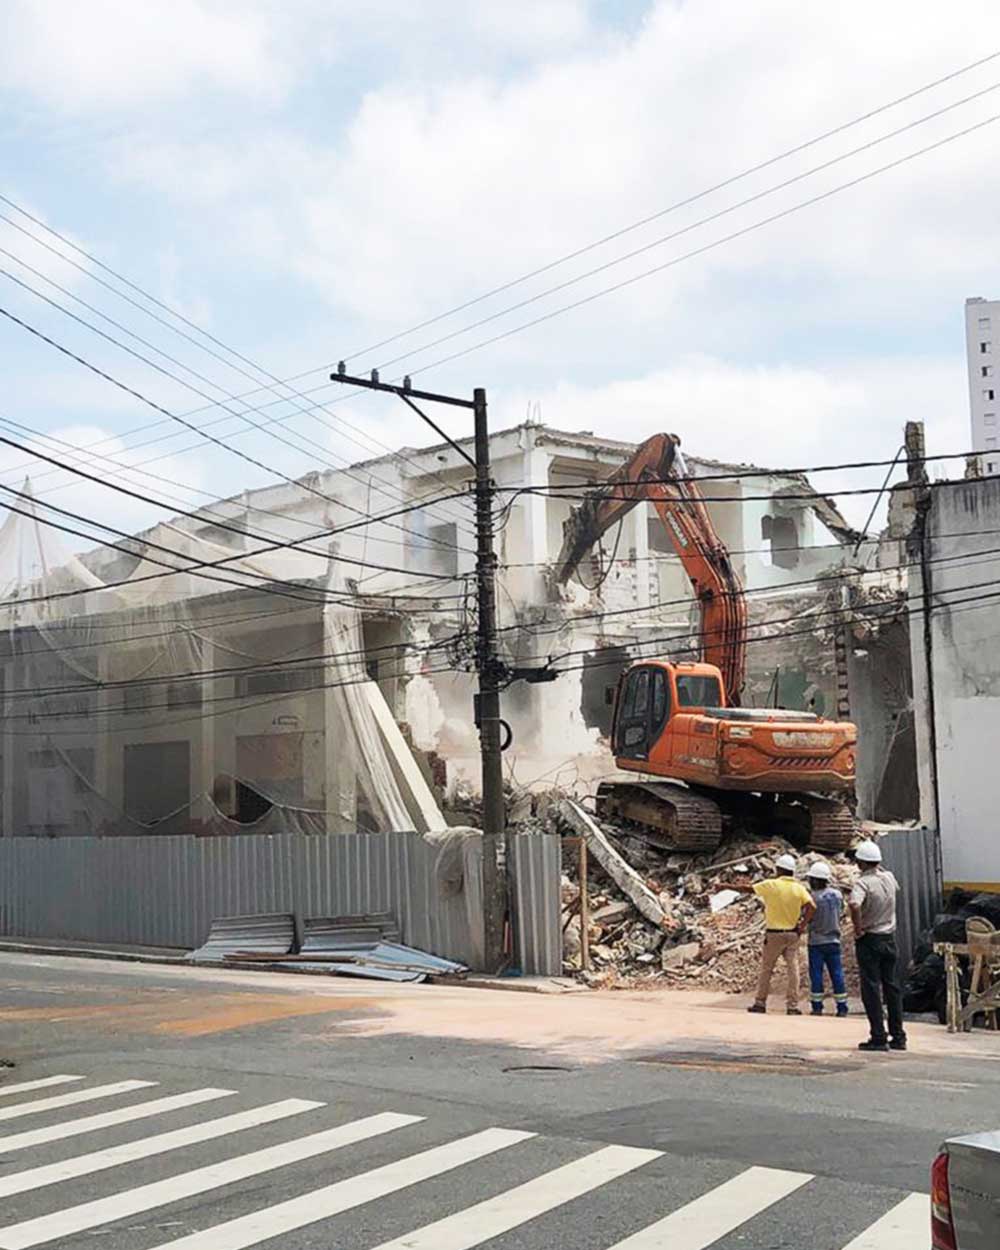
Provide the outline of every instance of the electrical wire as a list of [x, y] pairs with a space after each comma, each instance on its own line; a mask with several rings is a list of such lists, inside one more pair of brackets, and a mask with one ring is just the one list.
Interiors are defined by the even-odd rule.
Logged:
[[[0, 255], [5, 255], [31, 273], [106, 322], [204, 383], [220, 391], [230, 400], [235, 400], [236, 396], [205, 375], [196, 371], [182, 361], [136, 333], [8, 250], [0, 247]], [[352, 472], [352, 467], [345, 461], [343, 465], [336, 464], [328, 458], [327, 448], [307, 436], [296, 433], [296, 438], [304, 438], [313, 450], [319, 452], [323, 462], [330, 468], [357, 483], [365, 483]], [[33, 294], [70, 316], [69, 311], [55, 301], [50, 300], [35, 288], [0, 267], [0, 274], [23, 286]], [[398, 501], [403, 498], [398, 491], [387, 489], [383, 479], [370, 475], [369, 487], [377, 480], [383, 484], [379, 492]], [[269, 427], [266, 432], [284, 444], [300, 451], [307, 450], [274, 433]], [[243, 413], [236, 413], [217, 402], [231, 415], [241, 417]], [[95, 329], [84, 320], [80, 319], [88, 328]], [[429, 540], [443, 546], [442, 540]], [[182, 380], [166, 371], [176, 381]], [[200, 396], [205, 393], [194, 388]]]
[[[135, 389], [126, 385], [16, 317], [7, 310], [0, 308], [0, 312], [53, 347], [98, 375], [165, 414], [184, 427], [200, 435], [207, 441], [295, 487], [345, 509], [360, 514], [362, 510], [345, 501], [336, 499], [313, 486], [306, 479], [294, 479], [212, 434], [205, 433], [193, 423], [143, 396]], [[203, 391], [173, 374], [146, 356], [136, 351], [23, 281], [0, 266], [0, 275], [7, 278], [68, 317], [170, 379], [206, 398], [212, 398]], [[240, 417], [256, 429], [260, 428], [243, 413], [233, 412], [232, 415]], [[471, 555], [470, 549], [455, 548]], [[288, 442], [275, 434], [280, 441]]]
[[923, 125], [1000, 89], [998, 82], [910, 122], [749, 196], [617, 257], [457, 329], [396, 356], [379, 362], [377, 369], [386, 369], [412, 356], [435, 348], [577, 285], [749, 206], [894, 139], [915, 128]]
[[[276, 402], [287, 403], [305, 400], [305, 396], [288, 384], [295, 379], [283, 380], [279, 379], [196, 324], [105, 264], [92, 254], [86, 251], [6, 196], [0, 195], [0, 200], [81, 255], [94, 265], [107, 272], [154, 304], [162, 308], [178, 320], [188, 325], [210, 341], [217, 344], [237, 359], [249, 364], [257, 373], [269, 378], [271, 382], [238, 396], [230, 394], [230, 398], [241, 400], [265, 390], [277, 396]], [[183, 332], [59, 250], [4, 214], [0, 214], [0, 220], [96, 282], [118, 297], [242, 375], [257, 383], [259, 379]], [[312, 416], [319, 422], [318, 411], [322, 411], [342, 425], [364, 435], [369, 446], [381, 449], [381, 453], [387, 452], [395, 458], [415, 463], [402, 453], [396, 452], [336, 413], [325, 402], [317, 404], [298, 404], [298, 413]], [[292, 391], [291, 395], [278, 396], [277, 386]], [[365, 445], [347, 434], [347, 439], [363, 449]], [[292, 419], [289, 415], [281, 420]]]
[[[366, 354], [524, 282], [722, 189], [957, 78], [996, 59], [1000, 52], [993, 52], [788, 149], [677, 202], [463, 303], [350, 355]], [[96, 266], [226, 351], [261, 373], [266, 371], [121, 274], [6, 196], [0, 195], [0, 200], [28, 220], [65, 244]], [[330, 367], [329, 363], [316, 370], [308, 370], [283, 380], [269, 374], [271, 384], [245, 393], [242, 398], [268, 390], [275, 394], [276, 386], [290, 387], [291, 383]], [[110, 290], [177, 333], [181, 332], [82, 266], [76, 265], [81, 271], [101, 282]], [[4, 215], [3, 220], [72, 264], [76, 263]], [[301, 391], [295, 391], [298, 398], [305, 398]], [[234, 367], [231, 362], [222, 360], [230, 368]], [[208, 352], [201, 342], [195, 344]]]
[[1000, 58], [999, 49], [892, 100], [720, 181], [534, 269], [393, 335], [347, 354], [344, 359], [352, 359], [370, 353], [477, 305], [603, 246], [749, 177], [915, 98]]
[[980, 130], [1000, 120], [1000, 114], [995, 114], [981, 121], [818, 194], [646, 270], [445, 356], [407, 371], [412, 377], [447, 364], [521, 333], [672, 268], [686, 261], [705, 254], [803, 210], [825, 201], [842, 192], [851, 189]]
[[[240, 702], [241, 706], [231, 711], [243, 712], [252, 708], [286, 702], [289, 698], [322, 690], [337, 689], [364, 683], [372, 680], [368, 675], [285, 691], [270, 699], [247, 705], [243, 696], [215, 696], [201, 701], [201, 705]], [[938, 605], [952, 608], [953, 613], [978, 608], [1000, 597], [999, 590], [988, 594], [979, 594], [963, 599], [950, 600]], [[755, 637], [747, 640], [748, 646], [764, 643], [783, 642], [796, 637], [814, 635], [815, 629], [800, 629], [769, 637]], [[65, 718], [65, 712], [12, 713], [5, 720], [37, 722], [42, 719]], [[557, 670], [560, 674], [594, 668], [621, 665], [618, 659], [599, 659]], [[96, 715], [121, 714], [134, 717], [136, 712], [123, 706], [115, 708], [97, 708], [86, 719]], [[676, 642], [675, 635], [645, 640], [639, 645], [643, 647]], [[893, 615], [909, 618], [923, 614], [922, 607], [901, 609]], [[684, 654], [700, 654], [700, 648], [690, 647], [679, 648], [673, 647], [669, 658]], [[455, 672], [450, 665], [439, 669], [430, 668], [424, 669], [425, 675], [440, 675]], [[144, 713], [177, 706], [166, 702], [159, 705], [147, 705], [140, 710]], [[133, 726], [126, 726], [119, 730], [105, 728], [102, 732], [134, 732]], [[1000, 578], [982, 584], [987, 587], [1000, 585]], [[204, 720], [205, 713], [191, 717], [188, 721]], [[186, 722], [158, 721], [158, 725], [172, 725]], [[955, 587], [955, 594], [975, 587]], [[401, 672], [387, 674], [389, 678], [406, 675]], [[583, 651], [566, 654], [591, 654]], [[34, 733], [19, 736], [40, 736]], [[788, 619], [801, 620], [800, 616]], [[221, 712], [207, 715], [228, 714]]]
[[[382, 514], [374, 517], [368, 516], [359, 521], [318, 531], [306, 538], [281, 540], [263, 547], [235, 554], [226, 560], [247, 558], [277, 550], [294, 549], [329, 559], [330, 551], [318, 550], [303, 545], [319, 538], [329, 538], [370, 524], [376, 521], [383, 521], [420, 510], [425, 504], [415, 503], [388, 514]], [[132, 498], [161, 507], [167, 512], [171, 509], [145, 492], [140, 493], [122, 485], [108, 482], [76, 466], [67, 464], [41, 452], [33, 451], [34, 457], [56, 465], [66, 472]], [[234, 525], [219, 518], [212, 518], [211, 524], [216, 528], [232, 532], [242, 537], [260, 537], [247, 527]], [[384, 572], [411, 573], [410, 569], [366, 562], [363, 567]], [[0, 435], [0, 445], [7, 445], [22, 451], [26, 450], [23, 445], [5, 436]], [[431, 580], [452, 581], [458, 579], [447, 574], [423, 574]], [[195, 512], [182, 511], [178, 514], [200, 522], [205, 520]], [[356, 566], [361, 565], [360, 561], [337, 554], [337, 559]], [[1, 306], [0, 315], [19, 320]]]
[[[679, 599], [659, 601], [654, 604], [576, 614], [559, 622], [535, 622], [526, 626], [499, 627], [496, 633], [501, 634], [510, 630], [527, 628], [537, 636], [561, 632], [579, 622], [615, 620], [659, 612], [667, 608], [688, 608], [698, 601], [691, 595]], [[775, 586], [749, 588], [742, 591], [743, 597], [749, 600], [782, 597], [789, 591], [821, 586], [830, 588], [834, 583], [873, 574], [901, 571], [918, 566], [919, 561], [906, 561], [873, 569], [832, 569], [819, 576], [785, 582]], [[1000, 556], [1000, 547], [976, 552], [965, 552], [947, 556], [931, 557], [928, 562], [932, 564], [976, 564], [980, 557]], [[719, 598], [729, 597], [727, 592], [720, 592]], [[955, 537], [968, 537], [965, 533]], [[551, 623], [552, 629], [544, 628]]]

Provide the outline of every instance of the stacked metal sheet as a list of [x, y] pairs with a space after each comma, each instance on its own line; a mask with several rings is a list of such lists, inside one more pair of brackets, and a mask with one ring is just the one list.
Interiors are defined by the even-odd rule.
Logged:
[[190, 960], [195, 963], [224, 963], [227, 957], [248, 952], [281, 956], [291, 952], [295, 943], [294, 917], [290, 914], [277, 913], [213, 918], [205, 944], [190, 954]]
[[422, 982], [429, 976], [461, 975], [467, 971], [464, 965], [438, 957], [400, 943], [398, 929], [392, 917], [384, 913], [358, 916], [311, 918], [304, 922], [302, 953], [314, 956], [331, 955], [330, 961], [310, 961], [310, 969], [328, 971], [335, 974], [403, 982]]
[[295, 955], [295, 922], [291, 913], [214, 918], [205, 944], [190, 955], [192, 962], [205, 964], [240, 963], [264, 970], [281, 968], [402, 982], [424, 982], [428, 976], [456, 976], [468, 972], [466, 966], [402, 944], [398, 925], [388, 912], [334, 917], [316, 917], [304, 919], [301, 948]]

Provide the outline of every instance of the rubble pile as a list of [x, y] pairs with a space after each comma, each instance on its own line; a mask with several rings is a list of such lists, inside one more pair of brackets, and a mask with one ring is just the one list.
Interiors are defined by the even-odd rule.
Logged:
[[[646, 987], [712, 989], [743, 994], [755, 988], [764, 931], [763, 909], [755, 897], [734, 892], [730, 884], [774, 875], [776, 857], [788, 851], [797, 857], [801, 878], [819, 853], [799, 852], [782, 838], [763, 840], [734, 835], [710, 855], [671, 853], [653, 845], [608, 822], [598, 822], [606, 839], [640, 877], [659, 903], [664, 918], [660, 926], [645, 918], [592, 857], [588, 858], [589, 945], [591, 970], [583, 969], [578, 856], [574, 843], [564, 845], [562, 891], [565, 973], [596, 987], [640, 989]], [[846, 855], [823, 855], [833, 870], [833, 883], [846, 897], [859, 871]], [[858, 980], [851, 942], [844, 941], [845, 971], [850, 992], [857, 994]], [[779, 995], [783, 988], [783, 967], [779, 966], [772, 991]], [[802, 985], [807, 985], [804, 967]]]

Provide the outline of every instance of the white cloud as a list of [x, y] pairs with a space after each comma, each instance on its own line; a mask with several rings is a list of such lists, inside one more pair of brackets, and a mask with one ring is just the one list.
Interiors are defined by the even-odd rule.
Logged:
[[104, 110], [131, 103], [175, 98], [190, 92], [233, 91], [269, 99], [281, 93], [287, 85], [286, 66], [278, 55], [273, 24], [266, 7], [205, 0], [36, 0], [11, 0], [4, 6], [4, 39], [0, 49], [0, 72], [6, 87], [26, 91], [60, 110]]
[[[213, 242], [258, 266], [301, 276], [367, 337], [379, 337], [534, 267], [971, 60], [1000, 26], [992, 0], [959, 0], [963, 21], [916, 20], [909, 0], [887, 0], [875, 7], [857, 0], [826, 9], [781, 0], [696, 6], [660, 0], [634, 37], [612, 39], [588, 23], [583, 5], [557, 3], [526, 7], [472, 6], [480, 39], [505, 38], [489, 24], [535, 30], [548, 56], [517, 77], [462, 73], [461, 62], [449, 56], [437, 81], [400, 76], [366, 90], [350, 123], [326, 143], [307, 138], [278, 122], [238, 143], [143, 143], [120, 152], [126, 177], [171, 197], [203, 222], [214, 221]], [[996, 138], [987, 130], [553, 322], [486, 358], [497, 362], [571, 371], [623, 338], [635, 360], [699, 348], [700, 327], [709, 318], [747, 351], [772, 352], [791, 314], [799, 327], [880, 318], [911, 323], [933, 299], [956, 300], [977, 286], [990, 242], [990, 214], [969, 209], [1000, 198], [1000, 169], [990, 157]], [[423, 357], [431, 359], [717, 238], [990, 114], [998, 95], [689, 235]], [[990, 82], [990, 66], [735, 188], [666, 218], [558, 271], [404, 343], [408, 349], [715, 210]], [[449, 38], [452, 24], [437, 12], [423, 24]], [[547, 43], [545, 30], [573, 34]]]
[[[955, 0], [943, 22], [938, 8], [905, 0], [850, 0], [824, 7], [788, 0], [719, 0], [710, 6], [658, 0], [632, 34], [610, 31], [583, 0], [423, 5], [377, 0], [369, 4], [184, 1], [125, 6], [97, 0], [92, 6], [13, 4], [6, 79], [58, 108], [112, 111], [145, 104], [141, 140], [131, 126], [109, 147], [111, 187], [138, 220], [146, 203], [171, 209], [175, 248], [121, 267], [149, 278], [161, 257], [160, 287], [170, 288], [173, 265], [186, 276], [188, 309], [266, 281], [274, 299], [259, 310], [260, 336], [293, 372], [388, 335], [620, 227], [972, 60], [1000, 37], [996, 0]], [[496, 420], [522, 419], [526, 400], [541, 397], [546, 421], [632, 436], [675, 427], [702, 454], [785, 464], [849, 458], [861, 447], [892, 455], [906, 417], [926, 417], [931, 441], [953, 449], [966, 443], [961, 303], [996, 282], [994, 205], [1000, 198], [1000, 167], [993, 157], [998, 126], [858, 187], [423, 378], [444, 385], [488, 384]], [[409, 349], [700, 217], [999, 78], [995, 63], [816, 149], [637, 231], [613, 245], [352, 364], [362, 367]], [[433, 350], [413, 364], [435, 359], [720, 236], [1000, 109], [998, 95], [536, 305]], [[191, 125], [227, 91], [235, 96], [222, 124]], [[304, 288], [312, 304], [300, 316], [295, 301]]]

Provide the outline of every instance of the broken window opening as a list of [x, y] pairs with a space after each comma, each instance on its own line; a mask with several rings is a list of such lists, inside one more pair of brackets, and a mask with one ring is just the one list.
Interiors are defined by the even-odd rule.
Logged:
[[237, 822], [243, 824], [254, 824], [268, 814], [273, 809], [273, 803], [268, 799], [243, 782], [237, 780], [235, 784], [235, 809], [232, 818]]
[[797, 522], [794, 517], [767, 514], [761, 520], [761, 532], [763, 540], [768, 544], [769, 549], [766, 554], [772, 566], [785, 569], [792, 569], [798, 566], [800, 559], [800, 548]]

